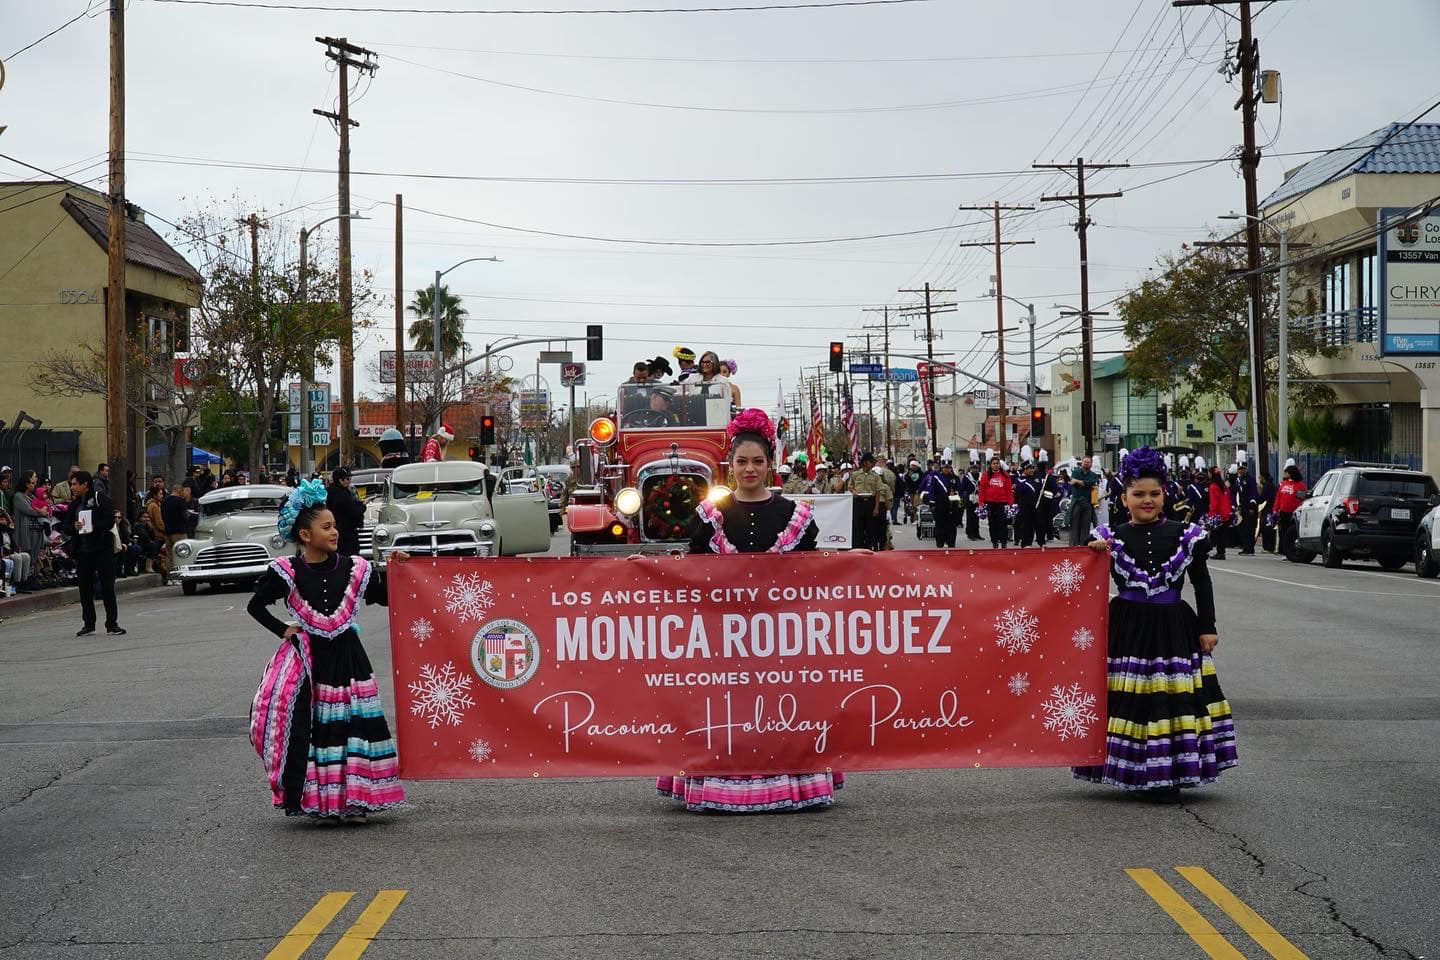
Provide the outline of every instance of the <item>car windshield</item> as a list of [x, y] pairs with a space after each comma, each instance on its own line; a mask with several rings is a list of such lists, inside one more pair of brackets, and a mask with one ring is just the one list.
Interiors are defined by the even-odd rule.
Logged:
[[1421, 499], [1435, 496], [1437, 488], [1434, 480], [1427, 476], [1418, 476], [1410, 474], [1392, 474], [1367, 472], [1361, 475], [1357, 487], [1357, 494], [1361, 496], [1376, 496]]
[[240, 512], [253, 512], [278, 513], [283, 497], [253, 497], [251, 498], [230, 498], [200, 503], [200, 513], [203, 518], [213, 518]]
[[472, 480], [435, 482], [429, 482], [410, 484], [396, 482], [392, 484], [392, 494], [395, 499], [417, 499], [421, 500], [450, 495], [467, 496], [483, 496], [487, 493], [484, 476]]
[[621, 384], [617, 400], [620, 428], [625, 429], [664, 429], [678, 427], [701, 427], [724, 428], [730, 420], [731, 392], [728, 384], [717, 382], [707, 383], [663, 384], [657, 383]]

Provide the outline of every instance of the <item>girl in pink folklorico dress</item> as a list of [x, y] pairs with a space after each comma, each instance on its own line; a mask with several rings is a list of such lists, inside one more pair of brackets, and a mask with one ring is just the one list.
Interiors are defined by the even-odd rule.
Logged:
[[[404, 803], [395, 744], [383, 714], [372, 667], [360, 642], [357, 615], [361, 602], [387, 604], [385, 576], [374, 572], [364, 557], [340, 555], [334, 517], [326, 507], [326, 490], [318, 479], [303, 482], [282, 507], [277, 525], [280, 535], [302, 547], [296, 556], [275, 559], [263, 575], [247, 608], [252, 617], [283, 640], [265, 673], [252, 705], [250, 735], [268, 774], [273, 805], [288, 815], [340, 818], [360, 817]], [[268, 606], [281, 601], [297, 623], [287, 624], [271, 614]], [[402, 561], [409, 558], [398, 550], [390, 558]]]
[[[728, 462], [735, 484], [734, 493], [719, 507], [705, 500], [701, 502], [689, 548], [691, 554], [782, 553], [794, 550], [814, 551], [819, 533], [808, 503], [789, 500], [771, 493], [767, 485], [773, 465], [775, 430], [765, 412], [751, 407], [738, 414], [726, 429], [731, 441]], [[681, 802], [691, 811], [763, 812], [796, 810], [831, 805], [844, 780], [843, 773], [799, 773], [773, 775], [731, 776], [661, 777], [656, 784], [660, 795]]]

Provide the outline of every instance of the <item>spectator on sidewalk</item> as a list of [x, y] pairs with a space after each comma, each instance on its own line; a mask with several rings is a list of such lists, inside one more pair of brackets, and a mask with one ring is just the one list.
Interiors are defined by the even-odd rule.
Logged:
[[18, 551], [26, 553], [37, 562], [46, 540], [45, 515], [34, 507], [32, 500], [38, 484], [38, 476], [34, 470], [26, 470], [20, 476], [12, 501], [14, 508], [12, 519]]
[[327, 489], [327, 509], [332, 513], [338, 534], [338, 553], [343, 556], [357, 556], [360, 551], [359, 534], [364, 522], [365, 508], [351, 489], [351, 470], [342, 466], [333, 470], [331, 483]]
[[167, 583], [173, 569], [174, 562], [173, 547], [179, 542], [187, 538], [189, 526], [189, 506], [192, 490], [188, 481], [179, 486], [175, 492], [165, 497], [161, 505], [162, 527], [165, 538], [165, 556], [161, 570], [162, 583]]
[[8, 512], [0, 509], [0, 576], [6, 583], [13, 584], [19, 593], [30, 593], [34, 591], [31, 585], [33, 574], [31, 555], [19, 549], [11, 518]]
[[74, 554], [82, 612], [82, 627], [76, 637], [94, 634], [96, 626], [95, 591], [98, 586], [105, 613], [106, 634], [123, 635], [127, 632], [118, 623], [118, 612], [115, 592], [114, 507], [108, 495], [94, 487], [93, 478], [86, 472], [80, 470], [70, 482], [73, 503], [68, 518], [74, 532]]
[[13, 512], [12, 504], [13, 494], [13, 478], [11, 469], [7, 466], [0, 470], [0, 509], [9, 514]]
[[72, 499], [71, 482], [79, 470], [78, 465], [71, 465], [68, 470], [66, 479], [52, 485], [50, 492], [51, 500], [58, 504], [66, 504]]
[[146, 565], [149, 564], [150, 572], [162, 573], [161, 565], [164, 548], [164, 535], [156, 532], [148, 514], [143, 512], [134, 526], [134, 539], [140, 550], [139, 571], [146, 572]]

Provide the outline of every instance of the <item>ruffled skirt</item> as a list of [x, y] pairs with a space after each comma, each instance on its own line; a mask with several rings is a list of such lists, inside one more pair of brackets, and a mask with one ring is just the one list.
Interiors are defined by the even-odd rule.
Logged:
[[270, 775], [273, 805], [288, 815], [340, 817], [363, 815], [404, 804], [404, 793], [398, 777], [398, 759], [395, 743], [383, 714], [373, 670], [355, 631], [349, 631], [332, 640], [316, 637], [295, 646], [281, 645], [259, 690], [252, 713], [252, 736]]
[[844, 786], [844, 774], [839, 772], [745, 776], [661, 777], [656, 781], [659, 795], [685, 804], [686, 809], [694, 812], [715, 811], [738, 813], [781, 812], [829, 806], [834, 803], [836, 791]]
[[1108, 644], [1108, 716], [1105, 763], [1073, 769], [1075, 777], [1132, 790], [1191, 787], [1215, 781], [1221, 772], [1238, 764], [1233, 717], [1218, 681], [1212, 657], [1199, 652], [1199, 621], [1188, 603], [1148, 604], [1113, 598], [1110, 604]]

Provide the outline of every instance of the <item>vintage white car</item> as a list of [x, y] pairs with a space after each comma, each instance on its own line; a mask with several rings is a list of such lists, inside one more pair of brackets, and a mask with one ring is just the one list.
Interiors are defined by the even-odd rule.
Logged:
[[185, 595], [193, 595], [201, 582], [211, 583], [252, 581], [262, 575], [271, 560], [295, 551], [278, 533], [276, 525], [280, 506], [292, 490], [283, 485], [243, 485], [214, 490], [198, 499], [199, 516], [195, 538], [179, 541], [172, 549], [172, 576], [178, 579]]
[[525, 490], [510, 493], [484, 465], [465, 460], [407, 464], [395, 468], [388, 481], [385, 500], [373, 529], [373, 560], [383, 565], [389, 553], [398, 549], [414, 555], [491, 556], [544, 552], [551, 546], [547, 503], [544, 493]]

